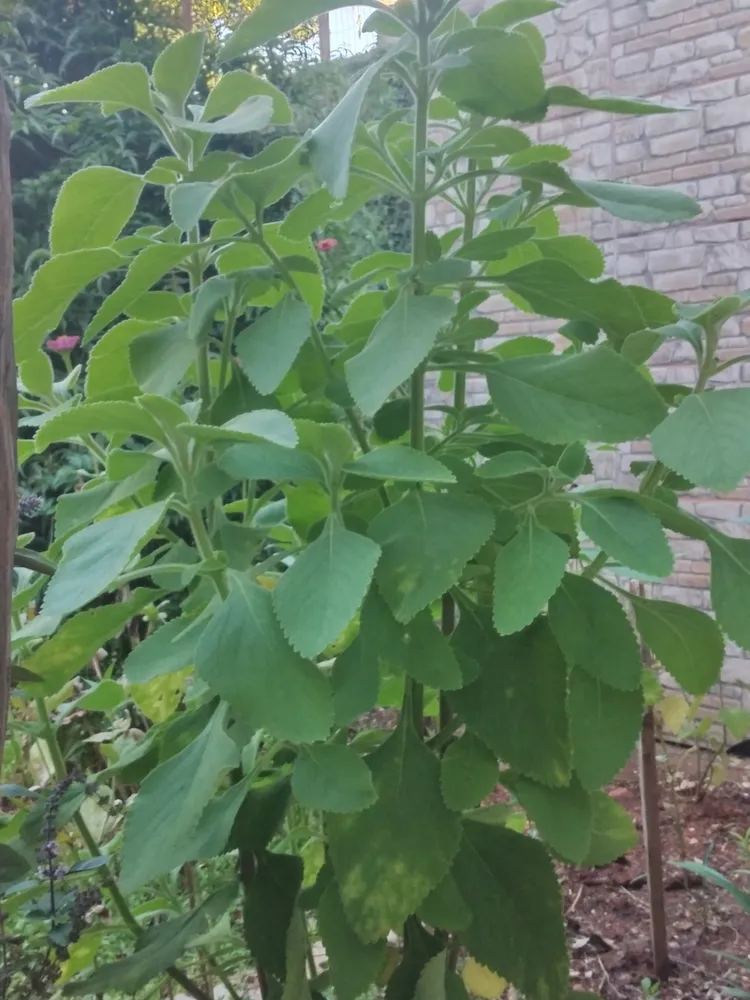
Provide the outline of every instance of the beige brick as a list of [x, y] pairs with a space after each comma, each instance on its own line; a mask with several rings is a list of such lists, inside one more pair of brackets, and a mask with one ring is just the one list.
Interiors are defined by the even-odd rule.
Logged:
[[700, 127], [702, 120], [701, 110], [697, 109], [653, 116], [646, 119], [645, 128], [645, 134], [650, 137], [661, 136], [694, 128]]
[[647, 69], [649, 62], [649, 56], [647, 52], [640, 53], [623, 57], [614, 61], [613, 70], [615, 77], [629, 77], [642, 72]]
[[733, 222], [718, 225], [708, 226], [697, 226], [695, 232], [695, 238], [696, 242], [709, 243], [722, 243], [738, 239], [739, 223]]
[[651, 19], [656, 19], [674, 15], [680, 12], [688, 10], [693, 6], [696, 0], [647, 0], [646, 6], [647, 12], [647, 16]]
[[694, 268], [702, 265], [706, 252], [706, 247], [698, 245], [681, 249], [668, 249], [651, 251], [648, 256], [649, 270], [654, 273], [658, 273], [678, 271], [688, 268]]
[[673, 178], [677, 181], [685, 181], [703, 177], [709, 174], [717, 172], [720, 168], [718, 163], [713, 162], [711, 163], [694, 163], [687, 166], [676, 168], [673, 172]]
[[724, 195], [730, 195], [735, 193], [737, 189], [737, 182], [734, 176], [717, 173], [715, 176], [702, 179], [699, 183], [698, 190], [698, 198], [715, 198]]
[[709, 70], [710, 62], [705, 58], [700, 58], [676, 66], [670, 71], [669, 82], [671, 87], [688, 85], [704, 79]]
[[659, 68], [667, 66], [673, 66], [686, 61], [694, 56], [696, 49], [695, 43], [691, 41], [684, 41], [664, 46], [657, 47], [653, 52], [651, 63], [651, 68]]
[[690, 95], [690, 100], [696, 102], [709, 101], [711, 102], [724, 100], [733, 97], [736, 91], [736, 81], [732, 79], [718, 81], [699, 85], [691, 88]]
[[683, 151], [695, 149], [700, 144], [700, 131], [696, 129], [689, 129], [684, 131], [652, 138], [650, 142], [651, 153], [655, 156], [665, 156]]
[[654, 275], [654, 288], [667, 293], [700, 287], [703, 275], [701, 269], [690, 269], [688, 270], [676, 271], [659, 274]]
[[696, 51], [699, 55], [710, 56], [734, 50], [736, 46], [736, 39], [734, 33], [728, 31], [718, 32], [715, 31], [696, 40]]
[[729, 100], [720, 102], [706, 109], [706, 129], [713, 130], [724, 128], [732, 128], [739, 125], [750, 123], [750, 102], [741, 98], [734, 98]]

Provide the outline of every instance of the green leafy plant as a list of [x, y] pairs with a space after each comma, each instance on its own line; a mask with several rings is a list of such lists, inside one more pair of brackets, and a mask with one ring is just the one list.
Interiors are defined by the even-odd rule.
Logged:
[[[632, 753], [642, 723], [644, 671], [626, 600], [641, 640], [690, 693], [702, 694], [719, 678], [725, 634], [746, 646], [750, 542], [727, 537], [679, 508], [676, 491], [695, 485], [729, 490], [750, 470], [744, 435], [750, 391], [710, 389], [721, 325], [750, 295], [684, 308], [660, 293], [601, 278], [602, 258], [588, 240], [558, 234], [557, 206], [603, 208], [622, 218], [659, 223], [694, 217], [697, 205], [678, 192], [574, 178], [565, 168], [566, 149], [533, 144], [518, 125], [540, 121], [556, 105], [638, 114], [666, 111], [647, 102], [588, 96], [543, 82], [543, 39], [528, 18], [555, 4], [504, 0], [472, 21], [450, 0], [417, 0], [375, 10], [372, 26], [394, 39], [308, 138], [279, 137], [254, 157], [210, 147], [214, 139], [288, 124], [289, 103], [267, 80], [240, 69], [220, 77], [202, 106], [192, 97], [204, 36], [187, 34], [163, 51], [152, 71], [124, 62], [33, 98], [34, 107], [80, 102], [140, 111], [171, 149], [142, 176], [111, 168], [81, 171], [62, 187], [51, 221], [51, 254], [15, 307], [16, 343], [26, 409], [39, 424], [21, 459], [67, 441], [90, 451], [96, 475], [58, 503], [55, 540], [42, 558], [21, 550], [14, 639], [20, 687], [35, 708], [27, 727], [61, 782], [69, 770], [59, 742], [67, 707], [121, 715], [88, 783], [76, 786], [65, 815], [90, 859], [107, 856], [102, 885], [137, 946], [131, 954], [64, 985], [67, 995], [134, 991], [167, 974], [199, 1000], [207, 993], [178, 963], [196, 951], [214, 962], [222, 925], [236, 926], [239, 893], [243, 933], [264, 997], [307, 1000], [328, 989], [344, 1000], [383, 986], [392, 1000], [463, 996], [456, 965], [468, 957], [533, 1000], [573, 998], [555, 860], [604, 865], [636, 843], [632, 821], [602, 790]], [[411, 253], [377, 253], [358, 262], [331, 295], [346, 307], [336, 322], [321, 322], [327, 293], [310, 233], [386, 193], [412, 205]], [[709, 543], [715, 620], [702, 612], [619, 590], [608, 568], [664, 577], [673, 569], [667, 530]], [[85, 363], [56, 384], [43, 345], [78, 292], [107, 273], [122, 278], [83, 331]], [[329, 0], [263, 1], [228, 41], [223, 56], [231, 60], [337, 5]], [[591, 448], [651, 435], [655, 455], [635, 491], [583, 487]], [[238, 875], [166, 922], [151, 923], [165, 878], [227, 854], [236, 858]], [[496, 328], [473, 312], [495, 292], [525, 310], [560, 319], [567, 348], [556, 353], [547, 339], [521, 337], [481, 350]], [[695, 350], [699, 373], [693, 388], [657, 387], [644, 366], [659, 343], [680, 336]], [[146, 619], [146, 636], [127, 657], [123, 677], [88, 678], [85, 665], [134, 618]], [[364, 125], [359, 117], [370, 83], [384, 70], [401, 76], [414, 105]], [[15, 886], [42, 833], [34, 806], [4, 831]], [[173, 222], [120, 238], [146, 185], [162, 187]], [[428, 205], [447, 199], [465, 219], [461, 229], [440, 235], [428, 228]], [[280, 222], [265, 213], [304, 179], [320, 184]], [[87, 816], [94, 787], [118, 808], [97, 839]], [[398, 708], [395, 727], [363, 731], [357, 721], [376, 707]], [[486, 378], [489, 402], [467, 406], [467, 377]], [[322, 970], [310, 956], [309, 935], [319, 933], [328, 958]], [[499, 782], [517, 805], [482, 806]], [[437, 377], [453, 394], [440, 402], [427, 393]], [[133, 739], [136, 715], [153, 723]], [[521, 810], [537, 837], [518, 829]]]

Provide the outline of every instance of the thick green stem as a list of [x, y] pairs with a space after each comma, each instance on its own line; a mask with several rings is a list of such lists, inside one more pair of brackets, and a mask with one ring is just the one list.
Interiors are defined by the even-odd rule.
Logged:
[[[191, 502], [188, 513], [188, 517], [199, 554], [204, 561], [209, 561], [215, 557], [215, 552], [203, 519], [202, 513], [198, 505]], [[224, 601], [228, 596], [229, 590], [225, 573], [221, 569], [210, 574], [217, 591]]]
[[[475, 177], [471, 177], [467, 182], [466, 191], [466, 209], [464, 217], [463, 244], [465, 245], [474, 238], [476, 219], [477, 197], [477, 183]], [[457, 412], [457, 422], [460, 421], [461, 413], [466, 406], [466, 393], [467, 377], [466, 372], [458, 371], [455, 376], [454, 401], [454, 406]], [[460, 291], [462, 295], [471, 290], [472, 287], [470, 283], [468, 286], [462, 286]], [[474, 161], [470, 161], [469, 166], [470, 171], [474, 169]], [[473, 352], [474, 348], [473, 342], [466, 347]]]
[[[38, 698], [35, 703], [42, 727], [43, 738], [48, 748], [55, 775], [58, 781], [62, 781], [67, 775], [67, 769], [63, 755], [58, 742], [56, 732], [49, 716], [44, 699]], [[141, 936], [142, 930], [116, 883], [109, 866], [105, 865], [99, 869], [102, 880], [115, 908], [129, 931], [137, 938]], [[175, 967], [169, 967], [166, 972], [196, 1000], [211, 1000], [207, 994], [185, 974]], [[100, 848], [79, 810], [73, 818], [82, 839], [92, 858], [100, 856]]]
[[218, 392], [222, 392], [226, 385], [232, 354], [232, 347], [236, 318], [232, 311], [228, 311], [223, 334], [220, 365]]

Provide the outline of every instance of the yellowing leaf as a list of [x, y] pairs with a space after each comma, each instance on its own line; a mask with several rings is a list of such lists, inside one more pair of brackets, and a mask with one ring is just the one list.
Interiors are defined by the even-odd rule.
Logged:
[[659, 704], [658, 709], [663, 721], [665, 725], [673, 734], [677, 735], [685, 724], [688, 718], [690, 707], [688, 701], [681, 695], [676, 694], [665, 697]]
[[178, 672], [157, 677], [143, 685], [131, 685], [129, 689], [130, 695], [141, 712], [153, 723], [161, 723], [167, 721], [178, 707], [185, 691], [186, 681], [192, 672], [192, 667]]
[[507, 981], [473, 959], [469, 958], [464, 965], [462, 971], [463, 982], [470, 993], [487, 1000], [495, 1000], [500, 997], [508, 986]]
[[68, 957], [61, 965], [61, 973], [56, 983], [58, 987], [63, 985], [78, 973], [93, 966], [95, 957], [101, 946], [102, 931], [94, 931], [83, 934], [80, 939], [69, 946]]

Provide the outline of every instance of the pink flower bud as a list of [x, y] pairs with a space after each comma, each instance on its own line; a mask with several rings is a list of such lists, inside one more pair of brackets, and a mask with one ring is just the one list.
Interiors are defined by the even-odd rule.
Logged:
[[318, 241], [314, 244], [317, 250], [322, 253], [326, 253], [335, 249], [338, 245], [338, 241], [334, 238], [326, 238]]
[[72, 351], [80, 343], [81, 337], [73, 335], [59, 335], [59, 336], [46, 342], [46, 347], [50, 350], [62, 353]]

